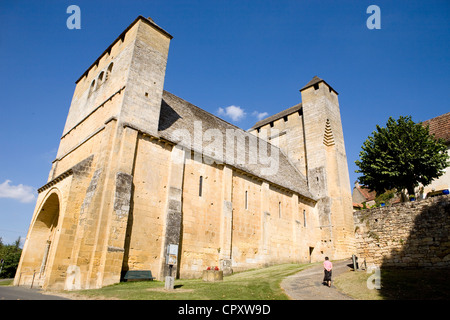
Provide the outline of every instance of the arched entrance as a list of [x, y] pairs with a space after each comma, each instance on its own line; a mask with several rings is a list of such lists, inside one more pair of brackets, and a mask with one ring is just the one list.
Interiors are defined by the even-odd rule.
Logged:
[[58, 194], [53, 191], [44, 201], [44, 203], [36, 217], [29, 234], [22, 258], [21, 265], [16, 275], [17, 285], [34, 285], [38, 286], [42, 284], [45, 278], [48, 264], [52, 249], [52, 245], [54, 241], [59, 219], [60, 205]]

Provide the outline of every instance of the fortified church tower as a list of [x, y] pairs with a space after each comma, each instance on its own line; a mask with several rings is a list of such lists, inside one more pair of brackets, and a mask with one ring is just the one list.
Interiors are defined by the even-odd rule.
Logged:
[[300, 90], [303, 102], [258, 122], [249, 131], [258, 136], [264, 129], [269, 141], [279, 146], [297, 168], [306, 176], [310, 192], [318, 198], [317, 206], [323, 243], [332, 248], [334, 258], [344, 258], [352, 255], [353, 245], [353, 226], [352, 203], [346, 153], [337, 92], [325, 81], [316, 76]]
[[165, 73], [171, 35], [158, 26], [150, 19], [138, 17], [100, 56], [83, 74], [76, 82], [76, 86], [56, 158], [53, 162], [47, 184], [40, 188], [36, 208], [24, 248], [17, 274], [22, 274], [21, 284], [37, 272], [43, 287], [56, 283], [67, 288], [95, 288], [118, 282], [120, 278], [124, 256], [124, 245], [130, 208], [133, 176], [133, 157], [136, 153], [138, 130], [157, 137]]

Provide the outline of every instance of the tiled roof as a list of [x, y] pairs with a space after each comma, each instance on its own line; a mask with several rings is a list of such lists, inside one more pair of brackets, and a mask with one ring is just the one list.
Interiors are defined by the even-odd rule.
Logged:
[[354, 207], [359, 208], [363, 208], [363, 205], [355, 202], [353, 202], [353, 207], [356, 208]]
[[423, 125], [425, 126], [429, 125], [429, 130], [430, 134], [435, 136], [437, 138], [443, 138], [448, 145], [450, 142], [450, 112], [447, 113], [439, 116], [422, 122]]
[[[164, 90], [163, 93], [158, 130], [161, 137], [167, 140], [179, 144], [190, 143], [182, 146], [198, 152], [201, 150], [202, 155], [215, 159], [214, 151], [206, 148], [211, 142], [201, 139], [195, 140], [198, 133], [195, 131], [196, 122], [203, 135], [209, 129], [213, 129], [222, 133], [226, 138], [227, 130], [232, 129], [233, 134], [235, 134], [237, 141], [250, 141], [250, 138], [256, 138], [260, 144], [263, 140], [233, 125], [198, 107]], [[231, 155], [234, 160], [231, 165], [240, 170], [251, 174], [255, 176], [273, 183], [279, 186], [296, 192], [302, 196], [316, 201], [316, 198], [311, 194], [307, 185], [306, 177], [292, 164], [288, 158], [279, 148], [275, 147], [279, 153], [278, 164], [278, 170], [272, 174], [268, 173], [267, 166], [260, 163], [252, 163], [250, 160], [249, 142], [244, 145], [237, 143], [233, 145], [234, 149]], [[223, 155], [228, 155], [223, 159], [218, 160], [227, 163], [229, 160], [226, 139], [221, 142], [223, 149]], [[179, 135], [183, 132], [194, 138], [183, 141]], [[245, 162], [241, 164], [237, 156], [244, 154]], [[265, 142], [270, 149], [270, 143]]]
[[375, 191], [371, 191], [368, 189], [361, 186], [356, 186], [355, 188], [359, 191], [366, 200], [367, 201], [374, 200], [376, 196], [376, 192]]
[[333, 91], [337, 94], [338, 94], [327, 82], [320, 78], [316, 76], [315, 76], [301, 89], [299, 90], [302, 91], [310, 87], [315, 85], [316, 84], [323, 82]]

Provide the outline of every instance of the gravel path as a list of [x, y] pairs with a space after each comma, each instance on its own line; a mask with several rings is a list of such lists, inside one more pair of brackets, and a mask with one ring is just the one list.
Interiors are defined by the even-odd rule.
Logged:
[[332, 281], [331, 288], [322, 284], [324, 273], [322, 264], [312, 267], [306, 269], [288, 277], [281, 282], [281, 286], [289, 297], [294, 300], [353, 300], [352, 298], [338, 291], [333, 283], [333, 279], [340, 274], [348, 270], [350, 268], [346, 265], [353, 263], [351, 260], [343, 260], [339, 261], [333, 261]]

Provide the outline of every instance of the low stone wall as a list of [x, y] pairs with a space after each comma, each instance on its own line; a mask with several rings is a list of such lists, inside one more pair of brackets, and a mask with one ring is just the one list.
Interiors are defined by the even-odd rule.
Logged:
[[415, 268], [419, 267], [440, 268], [450, 267], [450, 195], [444, 195], [424, 200], [402, 203], [390, 206], [370, 209], [354, 212], [356, 251], [360, 264], [365, 259], [367, 264], [382, 267], [398, 267]]

